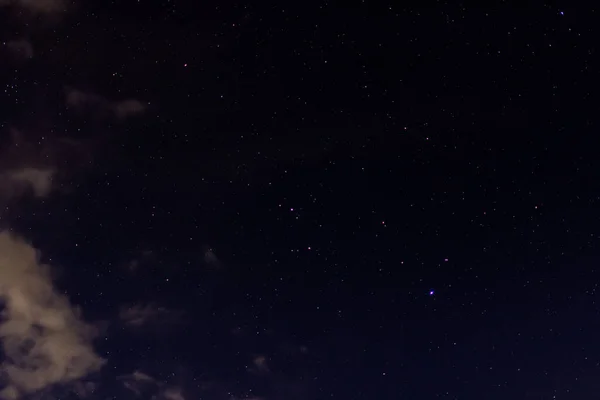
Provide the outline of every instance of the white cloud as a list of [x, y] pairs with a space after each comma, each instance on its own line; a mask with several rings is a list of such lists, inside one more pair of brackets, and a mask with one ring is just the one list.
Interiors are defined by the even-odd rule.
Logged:
[[99, 370], [105, 362], [94, 350], [92, 343], [96, 330], [83, 320], [78, 310], [70, 304], [67, 298], [55, 289], [47, 266], [40, 264], [37, 251], [27, 242], [6, 232], [0, 232], [0, 298], [3, 302], [2, 319], [0, 326], [0, 340], [4, 355], [0, 368], [0, 373], [4, 377], [6, 385], [0, 393], [0, 399], [13, 399], [48, 388], [56, 384], [73, 383], [93, 372]]

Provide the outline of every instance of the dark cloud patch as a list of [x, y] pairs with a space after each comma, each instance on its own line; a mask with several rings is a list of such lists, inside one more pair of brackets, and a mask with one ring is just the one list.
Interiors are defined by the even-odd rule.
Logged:
[[59, 14], [65, 12], [69, 3], [64, 0], [0, 0], [0, 7], [14, 7], [31, 13], [35, 15], [40, 15], [45, 16]]
[[99, 118], [107, 118], [112, 117], [121, 120], [134, 116], [142, 114], [146, 110], [147, 105], [136, 99], [128, 99], [112, 101], [104, 97], [94, 93], [82, 91], [74, 88], [65, 88], [67, 106], [75, 111], [93, 115]]
[[34, 49], [32, 44], [29, 40], [21, 38], [22, 39], [18, 39], [10, 40], [4, 43], [4, 45], [10, 54], [15, 58], [21, 60], [26, 60], [30, 59], [34, 57]]

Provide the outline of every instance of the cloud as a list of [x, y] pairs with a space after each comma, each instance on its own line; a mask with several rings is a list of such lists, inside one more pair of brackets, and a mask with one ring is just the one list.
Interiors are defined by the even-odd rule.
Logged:
[[131, 273], [135, 273], [144, 265], [154, 258], [154, 253], [150, 250], [144, 250], [138, 253], [140, 254], [122, 265]]
[[73, 386], [72, 391], [74, 393], [79, 397], [81, 398], [86, 397], [92, 394], [96, 390], [97, 386], [94, 382], [86, 381], [88, 382], [80, 381], [76, 381]]
[[181, 312], [171, 310], [151, 304], [143, 305], [138, 304], [133, 306], [121, 307], [119, 314], [119, 319], [127, 326], [131, 328], [138, 328], [152, 325], [156, 327], [165, 326], [170, 326], [180, 322], [182, 316]]
[[76, 89], [66, 89], [66, 101], [67, 105], [76, 108], [82, 108], [90, 105], [94, 106], [98, 106], [107, 102], [106, 99], [98, 95], [91, 93], [84, 92]]
[[163, 392], [161, 397], [162, 397], [166, 400], [185, 400], [181, 392], [181, 389], [177, 388], [168, 388]]
[[20, 6], [25, 8], [33, 12], [40, 13], [50, 13], [61, 12], [65, 10], [65, 2], [62, 0], [18, 0], [17, 2]]
[[242, 397], [238, 396], [234, 396], [230, 397], [230, 400], [265, 400], [263, 397], [253, 396], [247, 394]]
[[12, 40], [4, 43], [8, 50], [14, 55], [20, 58], [29, 59], [33, 58], [34, 54], [33, 46], [32, 46], [31, 42], [25, 39], [15, 39], [17, 40]]
[[97, 330], [83, 320], [77, 308], [73, 307], [65, 296], [59, 293], [53, 285], [48, 266], [40, 264], [37, 251], [27, 242], [7, 232], [0, 232], [0, 298], [3, 303], [0, 327], [0, 340], [4, 356], [0, 365], [0, 373], [6, 385], [0, 393], [0, 399], [10, 400], [45, 389], [57, 384], [73, 383], [102, 367], [105, 362], [94, 350], [92, 342]]
[[129, 99], [122, 101], [113, 103], [112, 108], [117, 116], [117, 117], [122, 119], [132, 115], [141, 114], [147, 108], [140, 101], [133, 99]]
[[132, 375], [131, 373], [131, 377], [137, 381], [154, 382], [154, 379], [148, 375], [140, 371], [135, 371]]
[[66, 9], [66, 4], [64, 0], [0, 0], [0, 6], [14, 6], [28, 11], [35, 14], [54, 14], [64, 12]]
[[14, 197], [20, 194], [27, 189], [31, 189], [35, 197], [46, 197], [50, 193], [52, 186], [52, 180], [56, 170], [49, 168], [43, 168], [25, 167], [23, 168], [9, 171], [4, 173], [0, 179], [0, 190], [6, 198]]
[[119, 119], [124, 119], [131, 116], [142, 114], [147, 108], [145, 104], [135, 99], [127, 99], [119, 101], [111, 101], [104, 97], [93, 93], [87, 92], [72, 88], [66, 88], [66, 105], [76, 110], [84, 113], [84, 111], [97, 113], [101, 116], [113, 116]]
[[270, 369], [267, 363], [267, 358], [263, 355], [259, 355], [254, 357], [253, 362], [254, 367], [249, 368], [249, 371], [256, 374], [260, 374], [262, 375], [270, 373]]
[[[154, 399], [169, 400], [185, 400], [180, 387], [167, 385], [165, 382], [159, 381], [148, 375], [140, 371], [134, 371], [133, 373], [119, 377], [117, 378], [123, 382], [124, 387], [133, 392], [138, 397], [150, 397]], [[153, 392], [155, 395], [150, 396]]]
[[4, 207], [7, 202], [19, 199], [25, 195], [32, 195], [39, 198], [48, 197], [58, 185], [56, 184], [58, 180], [79, 172], [84, 167], [91, 164], [91, 155], [88, 142], [85, 138], [76, 140], [34, 133], [39, 129], [33, 128], [26, 132], [12, 128], [0, 131], [0, 137], [4, 139], [0, 141], [0, 209]]
[[155, 379], [148, 375], [140, 371], [134, 371], [132, 374], [124, 375], [117, 378], [123, 382], [124, 387], [133, 392], [138, 396], [140, 396], [151, 388], [155, 387], [157, 383]]
[[221, 265], [220, 261], [216, 255], [213, 251], [212, 248], [205, 248], [204, 255], [204, 261], [207, 266], [214, 268], [219, 268]]

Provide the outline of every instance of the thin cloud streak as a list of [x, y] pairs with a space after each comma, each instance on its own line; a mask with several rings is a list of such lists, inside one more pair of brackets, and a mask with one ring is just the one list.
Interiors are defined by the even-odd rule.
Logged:
[[119, 318], [123, 324], [134, 329], [151, 326], [160, 327], [171, 326], [181, 321], [182, 313], [152, 304], [148, 304], [144, 305], [140, 304], [122, 307], [119, 312]]
[[64, 0], [0, 0], [0, 7], [5, 6], [13, 6], [37, 15], [53, 15], [62, 13], [66, 11], [67, 5]]
[[87, 92], [72, 88], [66, 88], [66, 102], [67, 106], [79, 112], [88, 112], [97, 113], [101, 116], [113, 116], [118, 119], [122, 120], [132, 116], [140, 115], [146, 110], [147, 106], [137, 99], [128, 99], [117, 101], [111, 101], [104, 97], [94, 93]]

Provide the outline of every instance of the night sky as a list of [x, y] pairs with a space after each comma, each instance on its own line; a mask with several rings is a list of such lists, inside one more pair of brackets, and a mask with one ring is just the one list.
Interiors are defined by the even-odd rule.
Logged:
[[564, 8], [556, 4], [495, 2], [477, 9], [442, 1], [415, 8], [396, 2], [233, 2], [166, 0], [0, 0], [0, 399], [197, 400], [600, 399], [600, 255], [599, 58], [597, 52], [600, 10]]

